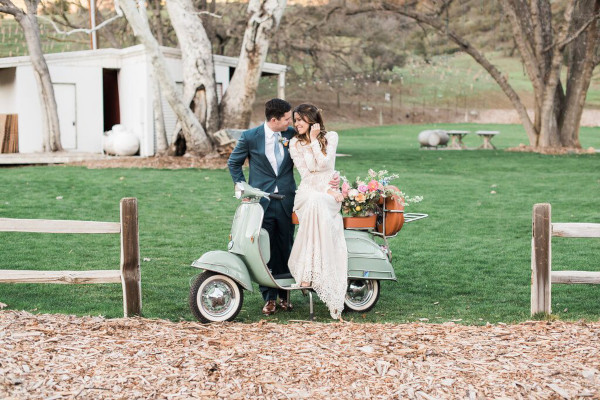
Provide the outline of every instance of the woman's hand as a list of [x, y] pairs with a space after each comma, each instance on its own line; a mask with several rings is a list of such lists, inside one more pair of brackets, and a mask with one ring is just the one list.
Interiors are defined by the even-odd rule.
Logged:
[[332, 190], [333, 189], [329, 189], [327, 192], [334, 197], [335, 200], [340, 203], [344, 200], [344, 198], [341, 192]]
[[338, 171], [334, 171], [334, 175], [333, 173], [331, 180], [329, 182], [330, 188], [335, 191], [339, 191], [340, 176]]
[[320, 124], [316, 123], [311, 126], [309, 134], [310, 134], [310, 136], [311, 142], [317, 139], [317, 137], [320, 132]]

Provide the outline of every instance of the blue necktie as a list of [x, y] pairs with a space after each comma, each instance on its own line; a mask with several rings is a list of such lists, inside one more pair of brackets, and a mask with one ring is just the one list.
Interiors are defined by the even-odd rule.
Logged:
[[277, 166], [277, 170], [279, 170], [279, 168], [283, 160], [283, 153], [280, 148], [279, 141], [281, 134], [280, 132], [275, 132], [274, 135], [275, 142], [274, 145], [274, 153], [276, 161]]

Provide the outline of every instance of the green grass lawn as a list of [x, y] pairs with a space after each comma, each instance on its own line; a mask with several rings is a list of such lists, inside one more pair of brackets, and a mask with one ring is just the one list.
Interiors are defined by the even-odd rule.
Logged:
[[[533, 203], [551, 202], [554, 222], [600, 222], [600, 155], [553, 156], [502, 151], [527, 140], [521, 125], [464, 125], [389, 126], [341, 131], [340, 152], [351, 156], [338, 158], [337, 169], [349, 177], [365, 174], [368, 168], [387, 170], [401, 174], [395, 184], [409, 194], [425, 196], [423, 202], [410, 206], [406, 211], [428, 213], [429, 218], [406, 225], [391, 243], [398, 282], [383, 282], [381, 299], [373, 312], [346, 315], [355, 321], [400, 322], [426, 319], [433, 323], [457, 320], [471, 324], [524, 321], [529, 318], [531, 217]], [[86, 169], [81, 167], [51, 166], [43, 167], [3, 168], [0, 172], [0, 217], [119, 221], [119, 200], [124, 197], [138, 197], [144, 317], [192, 320], [187, 301], [190, 280], [199, 272], [188, 265], [206, 251], [226, 248], [230, 225], [237, 203], [232, 196], [232, 184], [227, 170]], [[119, 264], [119, 235], [77, 235], [1, 233], [0, 269], [117, 269]], [[37, 312], [122, 317], [121, 285], [1, 284], [0, 301], [10, 308]], [[493, 140], [499, 151], [444, 151], [420, 150], [416, 138], [421, 130], [434, 127], [500, 130], [501, 134]], [[557, 317], [564, 320], [599, 319], [600, 288], [592, 285], [554, 285], [552, 306]], [[553, 269], [595, 270], [599, 269], [600, 239], [553, 239]], [[248, 293], [238, 320], [248, 322], [261, 320], [262, 299], [257, 291]], [[291, 297], [297, 308], [292, 313], [276, 313], [270, 320], [306, 319], [309, 301], [297, 292]], [[600, 148], [600, 130], [583, 127], [581, 135], [582, 146]], [[330, 321], [326, 307], [318, 301], [316, 309], [317, 320]], [[474, 135], [464, 140], [469, 147], [477, 147], [481, 139]]]

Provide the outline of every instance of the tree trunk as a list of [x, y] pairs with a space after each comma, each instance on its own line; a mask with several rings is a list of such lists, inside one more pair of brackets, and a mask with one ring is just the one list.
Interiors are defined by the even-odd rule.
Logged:
[[209, 136], [216, 144], [217, 140], [211, 136], [219, 129], [219, 111], [212, 50], [211, 44], [205, 31], [201, 20], [196, 14], [191, 0], [167, 0], [168, 11], [179, 42], [182, 54], [183, 78], [184, 82], [183, 99], [184, 104], [189, 105]]
[[[54, 152], [63, 150], [60, 138], [60, 129], [55, 94], [48, 67], [44, 58], [41, 46], [39, 26], [37, 22], [36, 14], [26, 14], [21, 12], [14, 16], [23, 29], [39, 92], [44, 124], [43, 135], [43, 151], [50, 151]], [[35, 7], [28, 7], [30, 12]]]
[[168, 149], [168, 143], [166, 133], [166, 129], [164, 121], [164, 115], [162, 107], [162, 97], [159, 84], [155, 78], [153, 72], [150, 75], [153, 97], [154, 125], [157, 149], [157, 154], [162, 155], [167, 153]]
[[257, 87], [262, 70], [262, 66], [267, 56], [270, 39], [278, 27], [286, 5], [286, 0], [250, 0], [248, 6], [249, 19], [245, 31], [238, 65], [221, 102], [221, 114], [222, 118], [220, 128], [239, 128], [244, 129], [248, 127], [250, 122], [252, 105], [255, 99]]
[[[566, 147], [580, 148], [579, 133], [580, 123], [587, 93], [595, 66], [595, 51], [598, 40], [598, 23], [591, 23], [582, 35], [569, 45], [568, 52], [568, 63], [567, 88], [565, 102], [565, 109], [559, 124], [561, 144]], [[583, 0], [578, 2], [574, 17], [573, 30], [577, 30], [585, 24], [591, 15], [597, 15], [600, 10], [600, 0]], [[588, 12], [593, 9], [593, 13]]]
[[152, 25], [154, 29], [157, 41], [161, 47], [165, 45], [164, 40], [164, 34], [163, 29], [165, 29], [165, 25], [162, 18], [161, 13], [161, 9], [162, 9], [160, 0], [155, 0], [151, 1], [148, 1], [148, 5], [152, 12]]
[[[563, 24], [559, 26], [559, 31], [555, 40], [556, 42], [546, 51], [551, 55], [547, 58], [543, 52], [540, 60], [538, 58], [538, 64], [545, 69], [544, 84], [542, 95], [542, 102], [540, 111], [541, 123], [537, 147], [547, 148], [548, 147], [561, 147], [558, 122], [561, 105], [562, 88], [560, 85], [560, 74], [562, 63], [564, 45], [559, 44], [565, 40], [568, 34], [574, 8], [574, 1], [567, 5], [565, 12], [565, 20]], [[548, 43], [544, 40], [544, 44]]]
[[[154, 69], [154, 73], [160, 84], [161, 89], [178, 118], [182, 126], [183, 135], [186, 142], [186, 149], [188, 153], [200, 155], [210, 153], [213, 149], [212, 144], [202, 126], [189, 108], [181, 100], [177, 92], [175, 83], [168, 71], [166, 63], [156, 40], [152, 35], [147, 20], [142, 17], [138, 11], [135, 4], [132, 0], [121, 0], [119, 5], [133, 29], [136, 36], [144, 45], [149, 55], [151, 63]], [[144, 8], [141, 12], [145, 12]]]
[[[154, 120], [154, 129], [156, 141], [157, 154], [164, 155], [168, 153], [168, 142], [166, 134], [166, 129], [164, 121], [164, 114], [162, 106], [162, 97], [159, 84], [154, 72], [150, 71], [149, 77], [150, 77], [153, 100], [152, 100]], [[162, 46], [162, 30], [157, 31], [158, 39], [158, 43]], [[146, 22], [149, 26], [148, 16], [147, 13], [140, 13], [140, 15]], [[157, 4], [157, 8], [161, 5]]]

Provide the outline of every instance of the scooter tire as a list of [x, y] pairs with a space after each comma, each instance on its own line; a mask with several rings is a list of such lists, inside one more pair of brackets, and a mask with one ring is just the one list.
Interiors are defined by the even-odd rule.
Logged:
[[197, 320], [203, 323], [233, 321], [240, 311], [243, 303], [243, 290], [238, 283], [228, 276], [210, 271], [203, 271], [193, 282], [190, 289], [189, 301], [190, 309]]
[[349, 279], [348, 284], [347, 291], [344, 303], [345, 307], [344, 312], [369, 312], [377, 303], [380, 296], [380, 283], [378, 280], [360, 279]]

